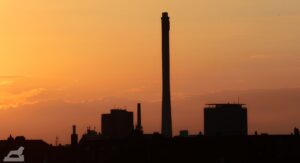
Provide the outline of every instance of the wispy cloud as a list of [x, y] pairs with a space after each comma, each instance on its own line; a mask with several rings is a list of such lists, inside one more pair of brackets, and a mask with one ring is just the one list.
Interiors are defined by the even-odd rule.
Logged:
[[15, 82], [12, 80], [1, 80], [0, 82], [0, 86], [5, 86], [13, 84]]
[[18, 107], [18, 106], [28, 104], [33, 104], [38, 102], [40, 100], [32, 98], [39, 95], [43, 92], [47, 90], [44, 88], [36, 88], [30, 90], [21, 92], [16, 94], [12, 94], [6, 93], [8, 94], [2, 94], [2, 97], [0, 97], [0, 109], [6, 109]]
[[0, 79], [9, 79], [22, 78], [28, 78], [29, 76], [15, 75], [0, 75]]
[[268, 59], [272, 57], [270, 55], [262, 54], [257, 54], [259, 55], [254, 55], [250, 56], [251, 59], [255, 60]]

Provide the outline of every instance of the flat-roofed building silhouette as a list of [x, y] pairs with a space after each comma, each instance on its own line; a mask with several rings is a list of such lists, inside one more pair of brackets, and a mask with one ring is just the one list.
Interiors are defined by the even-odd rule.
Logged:
[[248, 134], [247, 119], [247, 108], [243, 106], [245, 105], [243, 104], [233, 104], [227, 103], [229, 104], [207, 104], [207, 105], [204, 109], [204, 134], [207, 136], [245, 136]]
[[119, 109], [112, 109], [110, 113], [111, 114], [102, 114], [102, 121], [101, 125], [102, 129], [102, 135], [107, 138], [111, 138], [115, 139], [126, 138], [131, 136], [133, 132], [134, 128], [133, 116], [133, 112], [129, 112], [125, 110]]

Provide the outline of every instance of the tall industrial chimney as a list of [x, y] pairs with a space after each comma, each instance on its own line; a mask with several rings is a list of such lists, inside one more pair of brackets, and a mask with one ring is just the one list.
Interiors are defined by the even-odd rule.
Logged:
[[169, 57], [170, 53], [169, 44], [169, 36], [170, 26], [169, 17], [167, 12], [164, 12], [161, 19], [162, 23], [162, 84], [163, 82], [162, 89], [163, 89], [162, 96], [162, 125], [161, 132], [163, 136], [168, 137], [172, 137], [172, 126], [171, 109], [170, 88], [170, 61]]

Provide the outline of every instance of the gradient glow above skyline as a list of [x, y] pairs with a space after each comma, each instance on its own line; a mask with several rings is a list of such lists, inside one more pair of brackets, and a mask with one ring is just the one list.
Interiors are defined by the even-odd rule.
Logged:
[[[237, 96], [243, 100], [243, 93], [237, 93], [232, 96], [220, 98], [219, 93], [229, 91], [277, 90], [294, 87], [296, 91], [289, 91], [292, 99], [299, 100], [300, 74], [300, 13], [298, 0], [256, 0], [250, 1], [230, 0], [226, 1], [218, 0], [161, 1], [157, 0], [146, 1], [96, 0], [29, 0], [25, 1], [11, 0], [1, 0], [0, 5], [0, 117], [0, 138], [5, 138], [10, 134], [21, 134], [33, 138], [42, 138], [50, 142], [54, 141], [55, 136], [60, 134], [63, 143], [67, 143], [72, 124], [81, 125], [81, 133], [87, 125], [99, 127], [99, 116], [114, 107], [124, 107], [135, 112], [135, 103], [140, 102], [145, 103], [143, 110], [143, 118], [144, 128], [149, 132], [160, 131], [161, 72], [161, 31], [160, 20], [161, 12], [168, 11], [171, 19], [171, 92], [175, 132], [183, 128], [191, 129], [194, 134], [202, 130], [202, 114], [203, 104], [217, 98], [220, 102], [236, 102]], [[300, 121], [285, 117], [287, 125], [279, 129], [275, 128], [283, 122], [269, 115], [265, 120], [257, 112], [249, 110], [250, 133], [258, 128], [265, 131], [280, 133], [290, 131], [288, 127], [300, 125]], [[78, 116], [68, 117], [70, 107], [74, 107]], [[43, 126], [36, 123], [46, 123], [50, 131], [40, 131]], [[290, 104], [289, 98], [281, 101], [281, 105]], [[55, 119], [45, 117], [63, 113]], [[216, 98], [204, 98], [212, 94], [218, 94]], [[57, 128], [57, 122], [65, 123]], [[300, 104], [296, 103], [293, 107], [300, 108]], [[292, 112], [299, 117], [300, 111]], [[246, 104], [258, 106], [253, 100], [248, 100], [255, 104]], [[181, 101], [189, 101], [184, 106]], [[281, 96], [288, 96], [285, 91]], [[248, 102], [246, 96], [243, 102]]]

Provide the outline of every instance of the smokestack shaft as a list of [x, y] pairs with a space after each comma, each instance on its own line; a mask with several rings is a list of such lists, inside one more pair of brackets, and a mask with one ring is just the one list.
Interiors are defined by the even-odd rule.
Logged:
[[171, 107], [170, 86], [170, 61], [169, 56], [170, 58], [169, 37], [170, 25], [168, 13], [167, 14], [166, 12], [162, 14], [162, 19], [161, 17], [162, 23], [162, 80], [163, 86], [162, 84], [163, 89], [162, 96], [162, 135], [166, 137], [172, 137], [172, 126], [171, 111]]
[[141, 105], [142, 104], [138, 103], [137, 108], [137, 129], [141, 129], [142, 128], [141, 121]]

